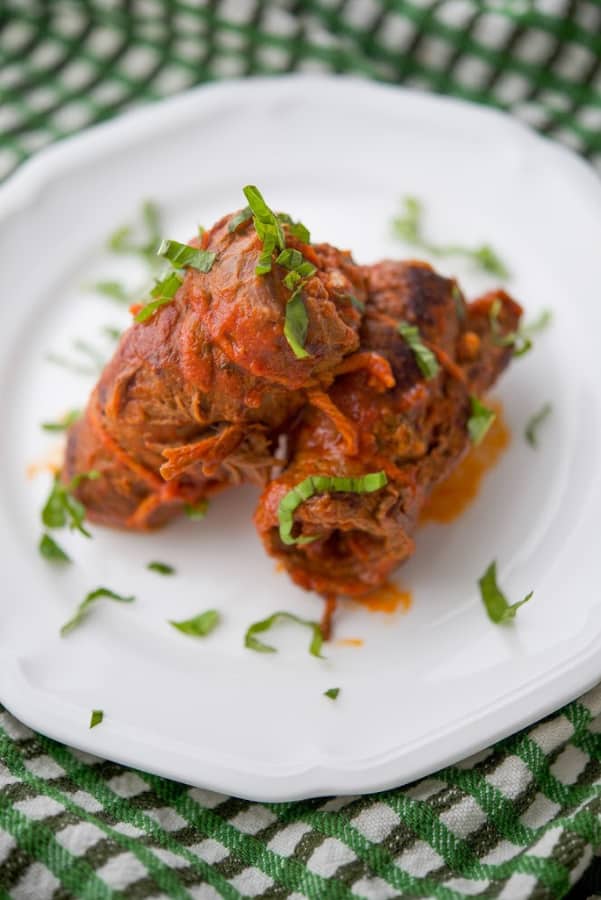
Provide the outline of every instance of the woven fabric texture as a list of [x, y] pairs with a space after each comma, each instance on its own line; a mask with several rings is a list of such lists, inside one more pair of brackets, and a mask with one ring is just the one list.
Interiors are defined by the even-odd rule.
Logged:
[[[513, 900], [566, 897], [601, 846], [601, 687], [542, 722], [459, 765], [410, 786], [376, 795], [278, 804], [257, 804], [194, 789], [97, 759], [32, 733], [0, 708], [0, 897], [30, 900], [141, 898], [357, 898], [432, 897], [447, 900], [473, 896]], [[503, 108], [587, 157], [601, 170], [601, 2], [590, 0], [269, 0], [6, 0], [0, 3], [0, 179], [44, 145], [139, 105], [203, 82], [227, 77], [305, 71], [347, 72], [449, 94]]]

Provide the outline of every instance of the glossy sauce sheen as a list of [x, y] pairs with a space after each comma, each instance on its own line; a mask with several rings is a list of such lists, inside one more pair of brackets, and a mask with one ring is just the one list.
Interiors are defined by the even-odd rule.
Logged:
[[443, 482], [435, 488], [420, 514], [420, 523], [430, 522], [447, 523], [459, 517], [477, 496], [485, 474], [496, 465], [500, 457], [510, 444], [511, 434], [503, 414], [501, 403], [490, 403], [496, 414], [496, 418], [480, 445], [473, 447], [452, 474]]

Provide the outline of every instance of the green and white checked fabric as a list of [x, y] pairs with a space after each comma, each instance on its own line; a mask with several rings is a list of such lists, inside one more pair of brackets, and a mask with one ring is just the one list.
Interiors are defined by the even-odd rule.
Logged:
[[[548, 719], [467, 761], [408, 787], [377, 795], [280, 804], [255, 804], [187, 787], [82, 754], [29, 731], [0, 707], [0, 896], [26, 900], [189, 898], [364, 898], [429, 897], [451, 900], [472, 896], [518, 900], [565, 897], [587, 868], [588, 891], [601, 893], [601, 874], [589, 865], [601, 845], [601, 686]], [[226, 77], [316, 70], [352, 73], [454, 95], [506, 109], [586, 156], [601, 169], [601, 0], [186, 0], [0, 0], [0, 179], [44, 145], [142, 103], [152, 101], [198, 83]]]

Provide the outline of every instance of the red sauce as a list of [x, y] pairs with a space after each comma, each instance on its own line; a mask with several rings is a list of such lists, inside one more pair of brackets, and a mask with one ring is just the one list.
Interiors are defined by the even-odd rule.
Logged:
[[392, 614], [400, 608], [404, 612], [408, 611], [412, 602], [412, 596], [410, 592], [402, 590], [392, 584], [388, 583], [366, 595], [353, 598], [355, 602], [360, 604], [372, 612], [381, 612]]
[[448, 523], [459, 517], [477, 496], [483, 479], [488, 470], [493, 468], [509, 445], [511, 437], [500, 403], [489, 403], [496, 413], [496, 418], [485, 437], [480, 444], [472, 448], [450, 477], [435, 488], [423, 509], [420, 518], [421, 523], [429, 522]]

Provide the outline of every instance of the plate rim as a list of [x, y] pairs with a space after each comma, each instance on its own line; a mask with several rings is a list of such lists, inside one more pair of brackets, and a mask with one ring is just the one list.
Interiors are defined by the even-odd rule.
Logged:
[[[509, 693], [493, 711], [472, 710], [469, 723], [459, 728], [456, 720], [443, 731], [422, 739], [427, 744], [409, 749], [399, 744], [383, 753], [349, 765], [299, 764], [297, 771], [266, 774], [219, 764], [214, 755], [203, 758], [201, 748], [178, 756], [176, 761], [148, 759], [145, 737], [129, 735], [130, 748], [119, 746], [123, 731], [113, 731], [108, 721], [98, 732], [80, 731], [67, 714], [69, 704], [31, 687], [19, 672], [18, 659], [0, 652], [0, 698], [7, 709], [28, 726], [61, 742], [168, 778], [252, 800], [277, 802], [333, 794], [355, 794], [389, 789], [414, 780], [460, 760], [525, 727], [586, 692], [601, 678], [601, 632], [578, 658], [574, 657]], [[562, 165], [569, 166], [580, 181], [587, 179], [601, 199], [601, 183], [593, 168], [573, 151], [539, 134], [504, 111], [448, 96], [436, 95], [394, 85], [377, 83], [354, 76], [292, 74], [287, 76], [232, 79], [208, 85], [201, 85], [93, 126], [41, 150], [23, 164], [0, 187], [0, 222], [27, 208], [52, 177], [67, 170], [73, 163], [84, 164], [156, 131], [159, 122], [184, 120], [192, 110], [206, 116], [222, 96], [262, 89], [276, 94], [292, 91], [360, 91], [411, 104], [428, 105], [434, 111], [443, 109], [498, 122], [518, 133], [521, 141], [562, 157]], [[482, 724], [514, 709], [510, 722], [482, 729]], [[46, 715], [52, 699], [56, 708], [50, 724]]]

